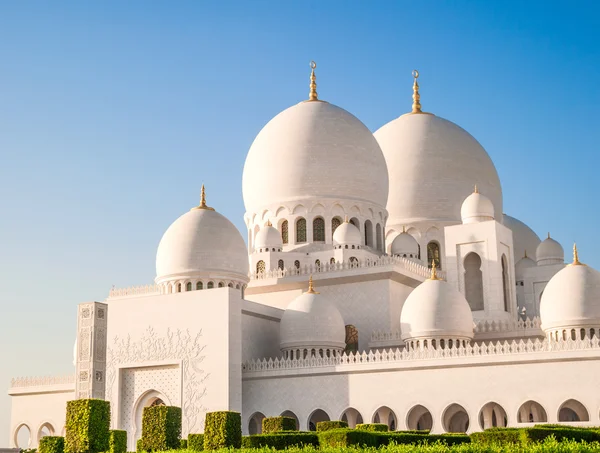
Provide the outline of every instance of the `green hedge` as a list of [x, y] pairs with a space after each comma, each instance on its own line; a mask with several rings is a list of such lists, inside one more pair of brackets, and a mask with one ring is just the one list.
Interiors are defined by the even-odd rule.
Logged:
[[143, 444], [143, 439], [141, 438], [137, 440], [136, 445], [136, 452], [139, 453], [143, 452], [144, 451]]
[[365, 430], [356, 430], [344, 428], [340, 429], [334, 429], [322, 431], [318, 433], [319, 442], [321, 447], [346, 447], [351, 446], [374, 447], [379, 446], [379, 434], [377, 433]]
[[228, 411], [212, 412], [206, 414], [204, 437], [204, 450], [214, 450], [222, 448], [240, 448], [242, 436], [241, 423], [241, 414], [237, 412]]
[[67, 453], [98, 453], [107, 451], [109, 447], [110, 409], [110, 402], [97, 399], [80, 399], [80, 400], [67, 401], [65, 451]]
[[337, 429], [348, 428], [348, 423], [343, 421], [321, 421], [323, 422], [318, 422], [316, 426], [316, 430], [319, 432], [332, 430]]
[[109, 446], [108, 453], [127, 453], [127, 432], [123, 430], [109, 430]]
[[357, 430], [363, 430], [375, 432], [386, 432], [389, 430], [388, 425], [379, 423], [373, 423], [369, 424], [357, 424], [356, 427]]
[[396, 432], [381, 433], [374, 433], [379, 439], [378, 445], [381, 446], [388, 445], [392, 443], [399, 444], [432, 444], [438, 442], [449, 446], [472, 442], [469, 436], [465, 434], [455, 434], [427, 435], [410, 433]]
[[532, 428], [524, 428], [522, 436], [528, 441], [535, 442], [541, 442], [553, 435], [557, 441], [572, 440], [578, 442], [596, 442], [600, 441], [600, 433], [594, 429], [582, 429], [578, 427], [562, 426], [550, 427], [540, 426], [536, 426]]
[[272, 448], [278, 450], [283, 450], [292, 447], [298, 447], [300, 448], [308, 446], [319, 447], [319, 437], [316, 433], [308, 432], [300, 432], [293, 430], [295, 431], [290, 431], [266, 434], [261, 434], [242, 437], [242, 448]]
[[187, 445], [187, 449], [189, 449], [195, 451], [203, 451], [204, 449], [204, 434], [191, 434], [191, 432], [188, 436]]
[[188, 448], [188, 440], [186, 439], [181, 439], [180, 442], [180, 449], [185, 450], [189, 449]]
[[142, 447], [144, 451], [162, 451], [180, 448], [181, 432], [181, 421], [182, 415], [181, 408], [172, 406], [153, 406], [143, 408], [142, 423]]
[[279, 432], [284, 431], [298, 431], [296, 424], [296, 420], [291, 417], [280, 416], [278, 417], [267, 417], [262, 420], [262, 434], [266, 434]]
[[38, 449], [38, 453], [64, 453], [64, 445], [65, 447], [64, 437], [60, 436], [45, 436], [40, 439]]
[[470, 437], [473, 442], [480, 444], [518, 444], [528, 441], [526, 434], [525, 429], [521, 428], [491, 428], [484, 431], [472, 433]]

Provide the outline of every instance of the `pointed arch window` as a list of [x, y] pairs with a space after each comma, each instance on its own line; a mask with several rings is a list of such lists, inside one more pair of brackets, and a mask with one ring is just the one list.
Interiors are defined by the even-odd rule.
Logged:
[[300, 262], [301, 261], [297, 260], [294, 263], [294, 267], [295, 265], [296, 269], [300, 269]]
[[281, 258], [279, 261], [278, 259], [278, 269], [280, 270], [284, 270], [284, 262]]
[[259, 274], [260, 274], [264, 273], [266, 268], [265, 263], [263, 260], [261, 260], [257, 262], [256, 269], [256, 273]]
[[339, 217], [334, 217], [331, 222], [332, 230], [332, 234], [334, 233], [338, 226], [339, 227], [341, 225], [342, 221]]
[[383, 246], [382, 229], [380, 224], [378, 223], [376, 226], [376, 242], [377, 242], [376, 246], [377, 250], [382, 251], [383, 251]]
[[200, 280], [199, 282], [197, 282], [196, 286], [196, 290], [202, 290], [203, 288], [203, 284]]
[[465, 296], [470, 306], [472, 311], [484, 310], [484, 304], [483, 283], [481, 266], [482, 262], [481, 258], [477, 253], [471, 252], [464, 258], [464, 268]]
[[427, 246], [427, 257], [428, 267], [431, 268], [432, 266], [432, 262], [435, 262], [436, 268], [441, 270], [440, 249], [440, 244], [435, 241], [430, 241]]
[[509, 313], [509, 285], [508, 266], [507, 262], [506, 255], [503, 254], [501, 259], [502, 273], [503, 294], [504, 298], [504, 310]]
[[186, 285], [186, 291], [192, 291], [192, 283], [190, 282], [189, 281]]
[[313, 241], [316, 242], [325, 242], [325, 222], [323, 218], [319, 217], [318, 217], [313, 220]]
[[365, 245], [370, 247], [374, 247], [373, 238], [373, 231], [372, 222], [368, 219], [365, 223], [364, 238], [365, 236]]
[[213, 289], [214, 287], [214, 282], [210, 281], [209, 281], [207, 285], [207, 289]]
[[178, 285], [177, 283], [177, 292], [181, 292], [182, 290], [182, 286], [180, 282]]
[[296, 223], [296, 242], [299, 243], [303, 243], [307, 241], [307, 230], [306, 219], [303, 218], [299, 218]]
[[346, 332], [346, 336], [345, 341], [346, 345], [345, 352], [348, 353], [354, 353], [358, 351], [358, 332], [357, 328], [353, 325], [345, 325]]
[[318, 270], [320, 270], [321, 264], [320, 260], [318, 258], [315, 262], [315, 268]]
[[288, 244], [288, 221], [286, 220], [284, 220], [281, 225], [281, 232], [282, 240], [283, 244]]
[[330, 264], [332, 265], [336, 264], [336, 261], [334, 257], [333, 256], [330, 260]]

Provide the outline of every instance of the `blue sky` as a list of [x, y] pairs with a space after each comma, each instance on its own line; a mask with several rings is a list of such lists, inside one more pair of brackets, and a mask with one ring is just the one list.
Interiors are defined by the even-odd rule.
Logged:
[[[278, 112], [307, 97], [310, 59], [317, 61], [319, 96], [354, 113], [373, 131], [411, 108], [411, 69], [419, 68], [423, 109], [462, 125], [482, 143], [496, 164], [503, 186], [505, 212], [527, 222], [542, 238], [549, 230], [568, 252], [576, 239], [582, 261], [600, 269], [600, 244], [596, 239], [599, 216], [597, 194], [600, 124], [600, 6], [597, 2], [507, 1], [336, 1], [93, 2], [5, 2], [0, 5], [0, 197], [2, 246], [0, 264], [0, 390], [7, 387], [11, 376], [70, 373], [77, 303], [104, 299], [113, 284], [119, 287], [152, 282], [155, 255], [160, 236], [174, 219], [197, 203], [200, 185], [206, 183], [209, 202], [243, 230], [241, 178], [246, 152], [261, 127]], [[8, 443], [9, 398], [0, 395], [0, 447]]]

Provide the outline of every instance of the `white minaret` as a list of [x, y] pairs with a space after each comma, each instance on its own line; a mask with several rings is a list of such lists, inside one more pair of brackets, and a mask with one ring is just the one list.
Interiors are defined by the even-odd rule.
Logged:
[[462, 224], [451, 226], [445, 228], [446, 273], [448, 282], [454, 285], [466, 298], [471, 308], [475, 321], [486, 319], [491, 320], [517, 319], [517, 308], [515, 290], [514, 257], [512, 231], [494, 219], [494, 208], [490, 199], [479, 193], [476, 186], [474, 192], [463, 203], [461, 210]]
[[105, 399], [106, 350], [107, 346], [107, 324], [108, 308], [107, 304], [98, 302], [79, 303], [78, 310], [77, 345], [76, 350], [76, 395], [78, 399], [86, 399], [90, 398]]

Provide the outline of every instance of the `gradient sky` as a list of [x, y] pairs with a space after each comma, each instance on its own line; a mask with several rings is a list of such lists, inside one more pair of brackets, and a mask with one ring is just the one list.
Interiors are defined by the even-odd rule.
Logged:
[[411, 108], [411, 69], [419, 68], [422, 108], [461, 125], [480, 141], [496, 164], [503, 186], [505, 212], [527, 222], [542, 238], [548, 230], [565, 247], [567, 258], [576, 239], [582, 261], [600, 269], [600, 244], [597, 240], [600, 118], [600, 3], [572, 1], [274, 1], [152, 2], [131, 0], [126, 2], [1, 2], [0, 7], [0, 216], [0, 447], [7, 446], [10, 402], [5, 392], [12, 376], [71, 374], [77, 303], [104, 299], [112, 285], [120, 287], [153, 282], [155, 251], [163, 232], [176, 218], [198, 202], [200, 185], [205, 182], [209, 203], [244, 230], [241, 179], [246, 152], [260, 129], [278, 112], [308, 97], [309, 60], [316, 60], [319, 97], [353, 112], [373, 131]]

